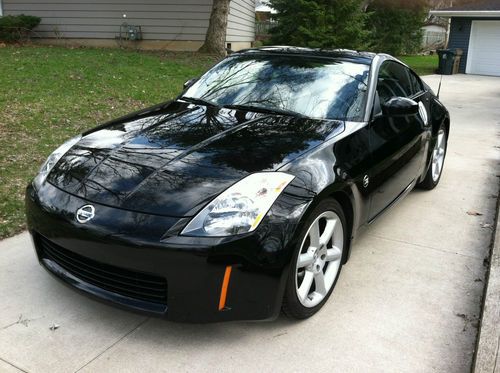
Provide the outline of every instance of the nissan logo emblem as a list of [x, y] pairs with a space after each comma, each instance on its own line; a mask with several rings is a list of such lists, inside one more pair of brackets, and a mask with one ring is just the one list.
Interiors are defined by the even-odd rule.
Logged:
[[76, 218], [79, 223], [85, 223], [91, 220], [95, 215], [95, 209], [93, 205], [85, 205], [78, 209], [76, 213]]

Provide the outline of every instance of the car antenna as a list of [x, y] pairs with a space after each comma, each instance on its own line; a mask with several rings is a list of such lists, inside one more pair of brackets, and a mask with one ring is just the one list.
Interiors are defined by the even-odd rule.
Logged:
[[437, 97], [439, 100], [439, 97], [441, 86], [443, 76], [441, 73], [438, 89], [437, 93]]

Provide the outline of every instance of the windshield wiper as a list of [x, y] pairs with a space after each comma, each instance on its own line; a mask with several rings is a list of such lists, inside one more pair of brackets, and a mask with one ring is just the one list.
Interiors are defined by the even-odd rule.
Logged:
[[230, 105], [224, 105], [221, 107], [225, 108], [230, 109], [250, 111], [266, 113], [274, 114], [278, 114], [296, 117], [303, 118], [307, 118], [307, 116], [297, 112], [291, 110], [275, 108], [270, 108], [258, 106], [249, 105], [241, 104], [234, 104]]
[[184, 96], [181, 96], [180, 99], [186, 101], [196, 104], [214, 107], [219, 107], [219, 105], [209, 100], [201, 98], [197, 98]]

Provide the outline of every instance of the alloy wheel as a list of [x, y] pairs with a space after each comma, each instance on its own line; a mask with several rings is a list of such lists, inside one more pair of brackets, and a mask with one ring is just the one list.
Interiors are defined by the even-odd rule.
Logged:
[[440, 129], [438, 133], [437, 140], [433, 151], [432, 160], [432, 176], [434, 183], [439, 179], [443, 166], [445, 156], [446, 144], [445, 137], [445, 133], [443, 129]]
[[310, 226], [301, 245], [301, 250], [297, 259], [296, 268], [296, 290], [297, 296], [302, 305], [309, 308], [316, 306], [326, 297], [334, 283], [340, 268], [344, 243], [344, 229], [340, 218], [334, 211], [326, 211], [317, 217]]

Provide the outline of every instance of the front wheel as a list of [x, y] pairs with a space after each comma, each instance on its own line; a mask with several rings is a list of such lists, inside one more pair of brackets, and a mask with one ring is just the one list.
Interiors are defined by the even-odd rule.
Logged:
[[346, 240], [346, 220], [340, 204], [332, 199], [326, 199], [321, 202], [306, 219], [299, 240], [300, 244], [296, 251], [289, 273], [283, 305], [283, 312], [290, 317], [300, 319], [308, 318], [318, 311], [326, 302], [330, 295], [340, 274], [342, 263], [343, 252]]
[[445, 127], [443, 123], [438, 131], [436, 140], [432, 154], [431, 160], [431, 164], [429, 166], [424, 180], [417, 186], [422, 189], [430, 190], [435, 188], [439, 182], [441, 177], [445, 159], [447, 147], [447, 135]]

